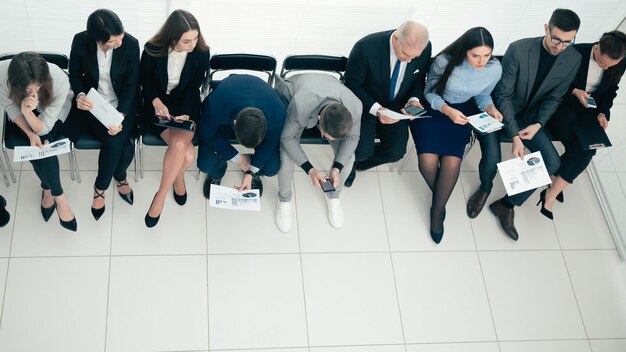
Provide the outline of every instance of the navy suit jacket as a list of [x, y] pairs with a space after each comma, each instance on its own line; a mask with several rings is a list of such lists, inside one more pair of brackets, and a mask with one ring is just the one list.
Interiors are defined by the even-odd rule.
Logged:
[[354, 46], [350, 54], [345, 74], [345, 85], [360, 99], [363, 104], [362, 116], [370, 116], [369, 111], [373, 104], [377, 102], [386, 108], [399, 112], [403, 108], [410, 97], [418, 97], [423, 105], [425, 101], [423, 97], [425, 82], [425, 78], [430, 66], [432, 49], [430, 41], [420, 56], [413, 59], [407, 65], [401, 86], [395, 98], [389, 102], [390, 80], [391, 73], [390, 62], [390, 38], [393, 30], [371, 34], [359, 40]]
[[237, 155], [237, 151], [228, 141], [234, 131], [234, 120], [241, 110], [248, 107], [254, 107], [260, 109], [266, 117], [267, 128], [265, 136], [261, 143], [257, 146], [251, 160], [252, 165], [262, 170], [272, 153], [277, 150], [286, 115], [286, 107], [278, 95], [269, 84], [257, 77], [243, 74], [229, 76], [220, 82], [205, 101], [199, 123], [199, 129], [200, 141], [206, 145], [220, 156], [224, 161], [228, 161]]
[[[186, 114], [192, 119], [196, 121], [199, 116], [200, 100], [200, 88], [205, 79], [209, 64], [209, 52], [193, 51], [188, 54], [181, 74], [179, 83], [170, 93], [170, 104], [165, 103], [170, 113], [175, 116]], [[167, 65], [168, 59], [167, 55], [156, 57], [149, 55], [144, 48], [141, 58], [140, 79], [144, 101], [144, 114], [151, 118], [154, 113], [152, 102], [157, 97], [163, 100], [166, 95], [168, 79]], [[154, 48], [151, 43], [146, 43], [146, 47]]]
[[610, 118], [610, 110], [613, 104], [613, 101], [617, 94], [619, 80], [616, 82], [612, 82], [609, 77], [611, 71], [617, 71], [620, 77], [623, 75], [626, 67], [626, 60], [621, 60], [621, 62], [605, 71], [599, 86], [596, 91], [591, 94], [596, 102], [597, 108], [585, 108], [571, 92], [575, 88], [586, 90], [587, 78], [589, 67], [589, 60], [594, 43], [584, 43], [571, 46], [575, 49], [582, 55], [582, 62], [569, 90], [564, 99], [563, 104], [569, 104], [586, 113], [591, 114], [595, 117], [600, 113], [604, 113], [608, 121]]

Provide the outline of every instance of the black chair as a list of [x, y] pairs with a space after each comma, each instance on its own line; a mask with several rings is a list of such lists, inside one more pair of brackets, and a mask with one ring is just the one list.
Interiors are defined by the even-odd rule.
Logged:
[[[336, 74], [338, 79], [343, 83], [344, 76], [343, 75], [347, 66], [348, 59], [343, 56], [311, 55], [292, 55], [285, 58], [282, 67], [280, 76], [283, 78], [300, 73], [315, 71], [319, 71]], [[303, 131], [300, 142], [302, 144], [327, 144], [328, 140], [324, 139], [317, 128], [310, 128]]]
[[[16, 183], [16, 178], [8, 154], [7, 149], [13, 149], [17, 146], [30, 146], [29, 142], [24, 135], [18, 126], [8, 120], [7, 114], [5, 112], [3, 122], [2, 149], [13, 183]], [[67, 73], [69, 61], [68, 57], [62, 53], [48, 52], [38, 52], [47, 62], [52, 63], [58, 66]], [[78, 179], [80, 183], [80, 178], [74, 145], [70, 143], [70, 148], [69, 159], [71, 176], [72, 180]], [[12, 59], [18, 53], [6, 53], [0, 55], [0, 61]], [[6, 183], [9, 187], [9, 183], [4, 170], [4, 166], [0, 164]], [[89, 136], [82, 136], [81, 139], [89, 140]]]
[[209, 86], [212, 88], [211, 84], [216, 82], [213, 77], [216, 73], [225, 71], [240, 70], [248, 71], [263, 72], [268, 75], [267, 83], [271, 85], [274, 77], [277, 64], [276, 59], [267, 55], [247, 54], [243, 53], [241, 54], [218, 54], [213, 56], [210, 60]]

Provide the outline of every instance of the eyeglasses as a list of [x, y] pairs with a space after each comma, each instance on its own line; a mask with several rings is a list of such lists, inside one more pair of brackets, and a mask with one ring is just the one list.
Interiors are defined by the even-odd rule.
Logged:
[[557, 37], [552, 35], [551, 30], [552, 32], [552, 27], [549, 27], [549, 32], [548, 34], [550, 38], [551, 43], [558, 46], [558, 45], [562, 45], [565, 47], [574, 44], [575, 38], [570, 41], [564, 41]]

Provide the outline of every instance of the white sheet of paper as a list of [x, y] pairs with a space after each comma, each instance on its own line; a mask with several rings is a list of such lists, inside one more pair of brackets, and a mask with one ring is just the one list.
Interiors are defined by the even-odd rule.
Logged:
[[413, 118], [415, 116], [409, 116], [387, 109], [386, 109], [382, 111], [382, 114], [392, 119], [401, 120]]
[[243, 210], [260, 211], [261, 200], [260, 199], [259, 190], [256, 189], [243, 191], [241, 192], [233, 188], [212, 184], [210, 192], [211, 196], [209, 202], [209, 206], [211, 207], [236, 210]]
[[13, 159], [14, 162], [19, 162], [23, 161], [36, 160], [46, 158], [52, 156], [68, 153], [70, 152], [70, 140], [66, 138], [46, 145], [42, 147], [20, 146], [14, 148]]
[[517, 157], [497, 164], [499, 172], [507, 193], [510, 196], [546, 185], [551, 184], [551, 180], [542, 157], [541, 152], [538, 151], [524, 156], [523, 161]]
[[474, 115], [468, 117], [469, 122], [474, 128], [482, 133], [490, 133], [502, 129], [504, 124], [484, 112]]
[[92, 87], [86, 96], [93, 102], [94, 107], [90, 111], [106, 128], [119, 126], [123, 120], [123, 116], [109, 103]]

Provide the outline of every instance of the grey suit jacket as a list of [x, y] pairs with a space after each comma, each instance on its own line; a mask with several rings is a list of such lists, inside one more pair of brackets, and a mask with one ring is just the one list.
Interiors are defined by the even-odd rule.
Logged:
[[339, 149], [335, 156], [334, 161], [344, 165], [350, 160], [358, 144], [360, 133], [360, 122], [362, 111], [362, 102], [336, 78], [326, 74], [316, 73], [307, 74], [300, 74], [290, 77], [287, 81], [277, 78], [275, 89], [288, 106], [286, 120], [281, 137], [281, 147], [298, 166], [304, 164], [308, 159], [300, 144], [301, 135], [305, 129], [312, 128], [317, 125], [319, 112], [327, 104], [338, 102], [343, 104], [353, 117], [353, 125], [346, 138], [340, 141]]
[[[503, 75], [494, 90], [496, 105], [504, 117], [505, 131], [511, 138], [519, 133], [518, 123], [530, 124], [539, 122], [543, 127], [555, 111], [569, 87], [577, 72], [581, 62], [581, 55], [574, 49], [568, 48], [558, 55], [554, 64], [541, 84], [532, 100], [528, 101], [537, 73], [540, 53], [543, 37], [522, 39], [510, 44], [502, 60]], [[528, 104], [527, 108], [520, 117], [519, 112]]]

